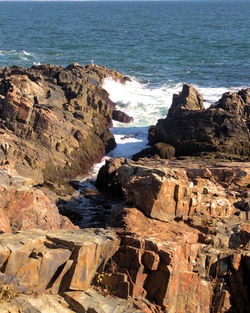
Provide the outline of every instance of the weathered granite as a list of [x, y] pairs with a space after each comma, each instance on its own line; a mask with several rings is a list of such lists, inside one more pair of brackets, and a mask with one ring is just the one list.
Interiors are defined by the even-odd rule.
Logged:
[[70, 313], [76, 312], [81, 313], [144, 313], [147, 311], [137, 309], [135, 304], [131, 301], [112, 297], [108, 297], [92, 289], [88, 289], [86, 292], [74, 291], [65, 292], [62, 296], [45, 294], [38, 295], [18, 295], [12, 302], [0, 303], [0, 312], [3, 313]]
[[136, 309], [136, 308], [132, 301], [125, 300], [106, 296], [99, 293], [92, 289], [88, 289], [85, 293], [75, 292], [74, 291], [66, 292], [64, 294], [65, 299], [70, 303], [72, 307], [76, 312], [83, 313], [87, 312], [106, 313], [143, 313], [143, 311]]
[[71, 313], [75, 312], [71, 310], [69, 305], [62, 297], [53, 295], [41, 294], [43, 295], [35, 295], [37, 296], [32, 295], [26, 296], [28, 295], [19, 295], [11, 302], [4, 303], [0, 303], [0, 312], [3, 313]]

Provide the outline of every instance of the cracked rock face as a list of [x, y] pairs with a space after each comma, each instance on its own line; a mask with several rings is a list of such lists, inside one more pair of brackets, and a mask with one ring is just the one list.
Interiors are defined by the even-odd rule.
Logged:
[[58, 230], [47, 232], [37, 230], [22, 232], [15, 234], [2, 234], [0, 238], [0, 285], [9, 285], [18, 291], [26, 293], [31, 292], [40, 292], [49, 291], [54, 294], [66, 290], [84, 290], [88, 289], [93, 278], [98, 269], [104, 266], [108, 259], [115, 253], [119, 246], [120, 241], [113, 231], [98, 229], [88, 229], [84, 230]]
[[[126, 203], [139, 209], [148, 217], [155, 218], [162, 221], [168, 221], [177, 218], [181, 218], [185, 219], [194, 215], [201, 214], [205, 217], [210, 216], [226, 218], [234, 215], [237, 210], [234, 205], [238, 200], [240, 193], [240, 186], [246, 186], [250, 180], [250, 169], [248, 164], [241, 163], [237, 163], [232, 166], [225, 164], [203, 164], [203, 168], [200, 167], [202, 163], [170, 161], [150, 159], [142, 159], [137, 162], [126, 160], [120, 159], [107, 161], [105, 166], [100, 170], [96, 183], [98, 187], [104, 190], [116, 192], [119, 190]], [[239, 214], [245, 215], [248, 213], [243, 211], [238, 211]], [[239, 188], [238, 193], [234, 189]]]
[[[203, 312], [207, 313], [212, 312], [240, 312], [245, 313], [249, 311], [248, 293], [249, 289], [246, 277], [249, 277], [249, 262], [250, 258], [249, 249], [250, 232], [248, 218], [248, 210], [244, 209], [247, 202], [249, 183], [249, 163], [216, 163], [200, 161], [174, 161], [150, 159], [141, 159], [136, 162], [122, 158], [107, 161], [105, 166], [100, 170], [97, 182], [98, 187], [111, 193], [118, 194], [123, 198], [125, 207], [113, 206], [111, 213], [111, 218], [113, 225], [120, 228], [118, 232], [121, 238], [121, 246], [112, 259], [116, 264], [116, 270], [110, 275], [120, 283], [114, 288], [110, 279], [106, 281], [111, 284], [110, 289], [115, 289], [115, 294], [125, 298], [129, 295], [133, 297], [146, 297], [168, 312]], [[123, 283], [123, 288], [118, 288]]]
[[86, 173], [94, 163], [100, 161], [107, 151], [115, 147], [115, 141], [113, 135], [107, 130], [112, 123], [112, 115], [115, 105], [109, 98], [107, 92], [101, 88], [104, 77], [112, 77], [121, 81], [125, 80], [121, 74], [97, 65], [85, 67], [75, 63], [65, 68], [59, 66], [45, 65], [34, 66], [28, 69], [16, 66], [9, 68], [0, 68], [0, 161], [13, 161], [18, 174], [27, 177], [34, 177], [36, 181], [40, 183], [44, 181], [57, 182], [65, 178], [71, 178]]

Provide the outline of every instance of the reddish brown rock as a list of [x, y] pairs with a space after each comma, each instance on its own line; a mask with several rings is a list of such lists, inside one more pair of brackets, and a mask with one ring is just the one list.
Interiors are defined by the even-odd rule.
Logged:
[[0, 237], [0, 285], [6, 284], [19, 291], [24, 292], [42, 292], [46, 291], [55, 292], [66, 290], [84, 290], [88, 289], [96, 272], [100, 267], [104, 267], [109, 258], [115, 253], [119, 246], [120, 241], [113, 231], [88, 229], [84, 230], [61, 230], [46, 232], [39, 230], [32, 230], [15, 234], [2, 234]]
[[34, 229], [36, 228], [45, 230], [60, 229], [62, 228], [67, 229], [76, 229], [77, 227], [72, 224], [67, 218], [59, 214], [58, 209], [54, 203], [40, 190], [36, 189], [27, 189], [18, 191], [14, 189], [10, 190], [0, 187], [0, 212], [1, 216], [0, 223], [0, 230], [3, 232], [17, 231], [21, 230]]
[[[249, 262], [249, 253], [245, 250], [235, 250], [230, 248], [230, 240], [226, 246], [214, 248], [212, 242], [206, 244], [206, 237], [219, 235], [220, 230], [219, 226], [211, 225], [205, 233], [199, 230], [179, 222], [162, 222], [158, 220], [148, 218], [136, 208], [124, 208], [117, 216], [116, 220], [122, 228], [118, 231], [122, 239], [120, 248], [112, 259], [117, 265], [116, 272], [112, 275], [116, 277], [120, 272], [127, 275], [130, 286], [130, 295], [134, 297], [146, 297], [169, 312], [216, 312], [224, 312], [229, 309], [233, 312], [248, 312], [248, 306], [247, 295], [249, 287], [244, 279], [249, 273], [247, 266]], [[232, 227], [236, 227], [233, 222]], [[232, 233], [232, 238], [236, 235]]]
[[168, 312], [227, 312], [249, 312], [247, 296], [249, 289], [243, 277], [249, 277], [249, 254], [247, 249], [249, 242], [249, 229], [247, 220], [248, 216], [246, 211], [236, 205], [242, 199], [246, 199], [250, 180], [249, 163], [217, 163], [198, 161], [173, 161], [149, 159], [142, 159], [137, 162], [121, 159], [107, 160], [106, 165], [101, 169], [97, 181], [98, 187], [116, 195], [119, 194], [123, 197], [125, 205], [130, 207], [114, 206], [111, 213], [113, 225], [119, 227], [118, 233], [121, 237], [121, 246], [112, 259], [117, 265], [116, 270], [111, 276], [115, 278], [122, 273], [127, 275], [130, 297], [145, 297]]
[[[157, 219], [167, 221], [177, 218], [187, 219], [190, 216], [202, 214], [205, 218], [210, 216], [219, 217], [232, 217], [236, 212], [236, 208], [233, 204], [238, 202], [238, 196], [240, 196], [239, 184], [247, 185], [250, 180], [250, 169], [248, 164], [235, 163], [230, 165], [206, 163], [194, 162], [184, 162], [149, 159], [142, 159], [137, 162], [129, 160], [120, 159], [118, 160], [108, 160], [106, 164], [100, 171], [96, 183], [99, 188], [117, 194], [122, 194], [123, 198], [127, 204], [134, 206], [143, 211], [146, 216]], [[236, 194], [235, 187], [239, 190]]]

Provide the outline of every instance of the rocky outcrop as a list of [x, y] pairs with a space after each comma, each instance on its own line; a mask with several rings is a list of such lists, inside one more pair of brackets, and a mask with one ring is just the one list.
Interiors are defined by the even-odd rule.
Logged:
[[[151, 126], [148, 136], [149, 142], [153, 147], [157, 143], [163, 143], [171, 145], [175, 150], [175, 157], [186, 156], [191, 156], [204, 154], [209, 154], [213, 157], [230, 158], [237, 156], [247, 159], [250, 155], [250, 121], [249, 117], [250, 107], [250, 89], [241, 90], [237, 93], [225, 93], [222, 97], [216, 104], [205, 110], [203, 104], [203, 99], [196, 89], [190, 85], [184, 85], [180, 95], [173, 95], [173, 101], [166, 118], [159, 120], [155, 126]], [[155, 155], [154, 151], [145, 151], [144, 156]]]
[[72, 229], [76, 228], [67, 217], [61, 216], [55, 203], [48, 195], [49, 194], [48, 190], [43, 190], [39, 188], [32, 188], [36, 181], [36, 176], [28, 177], [20, 176], [15, 169], [15, 163], [10, 161], [4, 161], [0, 166], [0, 233], [5, 232], [15, 232], [21, 230], [34, 229], [36, 228], [45, 230], [60, 229]]
[[108, 94], [102, 87], [103, 80], [108, 77], [124, 82], [129, 79], [117, 72], [97, 65], [82, 66], [75, 63], [65, 68], [60, 66], [44, 65], [33, 66], [27, 69], [17, 66], [10, 68], [0, 68], [0, 227], [0, 231], [5, 232], [36, 228], [46, 230], [75, 228], [68, 219], [60, 215], [56, 206], [54, 197], [52, 202], [48, 197], [48, 192], [38, 188], [45, 185], [61, 195], [74, 192], [67, 183], [67, 181], [80, 175], [85, 175], [93, 164], [101, 160], [105, 153], [115, 147], [116, 143], [112, 134], [108, 129], [112, 124], [112, 115], [115, 105], [109, 98]]
[[33, 188], [32, 189], [18, 190], [7, 190], [0, 186], [0, 232], [15, 232], [20, 230], [35, 229], [49, 230], [58, 229], [73, 229], [77, 228], [69, 221], [69, 219], [59, 214], [57, 206], [45, 194], [42, 190]]
[[112, 258], [112, 263], [106, 269], [105, 283], [113, 294], [123, 297], [131, 296], [136, 298], [145, 297], [167, 312], [183, 312], [187, 313], [200, 312], [218, 312], [246, 313], [250, 310], [248, 299], [249, 287], [247, 281], [243, 278], [249, 276], [249, 246], [250, 234], [247, 205], [250, 169], [247, 163], [216, 163], [197, 161], [174, 161], [150, 159], [142, 159], [137, 162], [121, 158], [107, 161], [105, 166], [100, 170], [97, 182], [98, 187], [123, 198], [124, 206], [113, 206], [111, 214], [112, 225], [119, 227], [118, 233], [121, 238], [121, 244], [119, 249]]
[[32, 230], [15, 234], [2, 234], [0, 238], [0, 285], [8, 285], [16, 290], [24, 293], [35, 292], [49, 292], [54, 294], [66, 290], [87, 290], [90, 286], [92, 280], [98, 269], [103, 268], [108, 259], [118, 250], [120, 240], [113, 231], [98, 229], [89, 229], [85, 230], [58, 230], [47, 232], [39, 230]]
[[0, 238], [0, 311], [8, 313], [26, 313], [31, 312], [50, 313], [90, 312], [107, 313], [111, 312], [124, 313], [145, 312], [139, 308], [144, 305], [141, 300], [136, 304], [132, 301], [111, 297], [90, 288], [93, 278], [97, 275], [97, 271], [102, 272], [107, 262], [118, 249], [120, 240], [114, 231], [101, 229], [87, 229], [83, 230], [59, 230], [47, 232], [36, 230], [21, 232], [14, 234], [2, 234]]
[[[153, 146], [136, 155], [134, 161], [122, 158], [108, 160], [99, 172], [96, 184], [100, 190], [109, 194], [103, 194], [92, 187], [85, 187], [77, 192], [78, 198], [67, 197], [68, 189], [79, 186], [75, 181], [70, 188], [64, 181], [85, 173], [89, 167], [115, 145], [113, 135], [108, 131], [112, 116], [118, 115], [120, 120], [129, 121], [129, 116], [115, 110], [115, 106], [101, 86], [104, 78], [110, 76], [124, 83], [127, 79], [120, 74], [103, 67], [92, 65], [83, 67], [78, 64], [72, 64], [66, 68], [58, 66], [43, 65], [25, 69], [18, 67], [0, 68], [0, 231], [0, 311], [8, 313], [49, 312], [67, 313], [74, 312], [103, 313], [107, 312], [182, 313], [246, 313], [250, 311], [248, 296], [250, 263], [249, 194], [250, 168], [248, 163], [239, 162], [225, 163], [186, 158], [176, 161], [175, 156], [190, 155], [199, 155], [210, 152], [228, 157], [243, 156], [247, 159], [249, 152], [249, 89], [233, 94], [225, 94], [217, 104], [209, 109], [204, 109], [202, 96], [191, 86], [185, 84], [180, 95], [175, 95], [167, 117], [149, 130], [149, 140]], [[59, 215], [58, 206], [62, 213], [78, 219], [77, 226], [86, 227], [91, 224], [94, 228], [80, 230], [64, 216]], [[102, 224], [107, 228], [107, 216], [110, 211], [109, 225], [116, 229], [99, 228]], [[57, 195], [47, 188], [57, 190]], [[1, 302], [13, 298], [11, 302]], [[63, 199], [58, 200], [59, 192]], [[150, 159], [141, 156], [155, 157]]]
[[211, 216], [224, 218], [239, 214], [246, 218], [246, 213], [236, 208], [241, 192], [241, 188], [246, 190], [250, 179], [250, 168], [248, 164], [241, 163], [227, 164], [217, 164], [197, 162], [184, 162], [150, 159], [141, 159], [137, 162], [122, 159], [108, 160], [105, 166], [101, 169], [97, 178], [96, 184], [100, 189], [122, 195], [124, 202], [139, 209], [148, 217], [155, 218], [162, 221], [169, 221], [177, 218], [186, 219], [194, 215], [201, 214], [204, 218]]
[[[187, 313], [196, 312], [236, 312], [248, 313], [249, 309], [248, 295], [249, 287], [244, 277], [249, 277], [249, 262], [250, 258], [249, 249], [242, 245], [240, 249], [234, 249], [224, 241], [225, 244], [217, 245], [216, 240], [223, 236], [219, 229], [223, 223], [203, 225], [199, 223], [201, 231], [183, 223], [173, 222], [169, 223], [147, 218], [137, 208], [126, 208], [116, 215], [116, 223], [126, 228], [119, 233], [122, 239], [120, 248], [112, 259], [118, 266], [113, 276], [124, 274], [129, 283], [129, 295], [135, 297], [146, 297], [163, 308], [167, 312], [183, 312]], [[240, 234], [232, 231], [235, 226], [228, 228], [228, 234], [223, 238], [236, 236], [240, 239]]]
[[96, 162], [100, 161], [107, 151], [115, 147], [115, 141], [113, 136], [107, 129], [112, 123], [112, 113], [115, 106], [109, 98], [107, 92], [101, 88], [104, 77], [112, 77], [121, 81], [127, 80], [121, 74], [97, 65], [90, 65], [84, 68], [78, 64], [72, 64], [66, 68], [49, 65], [41, 65], [26, 69], [17, 66], [0, 69], [0, 160], [13, 161], [19, 174], [27, 177], [35, 176], [36, 180], [54, 182], [84, 174]]

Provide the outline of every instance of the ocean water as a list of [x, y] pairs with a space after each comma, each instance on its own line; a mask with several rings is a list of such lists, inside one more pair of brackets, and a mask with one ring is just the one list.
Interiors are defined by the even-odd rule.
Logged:
[[111, 99], [116, 102], [119, 108], [134, 117], [134, 122], [127, 125], [114, 123], [113, 133], [115, 134], [118, 146], [109, 156], [129, 156], [145, 147], [148, 126], [156, 123], [157, 119], [165, 117], [171, 102], [173, 93], [180, 92], [183, 83], [194, 84], [204, 96], [206, 107], [218, 100], [225, 91], [236, 91], [250, 85], [250, 2], [238, 0], [190, 1], [151, 1], [141, 2], [137, 1], [99, 2], [0, 2], [0, 66], [20, 65], [26, 67], [36, 64], [50, 63], [66, 66], [73, 62], [85, 65], [93, 59], [95, 64], [104, 65], [131, 77], [132, 81], [122, 85], [111, 80], [105, 80], [104, 87], [110, 94]]

